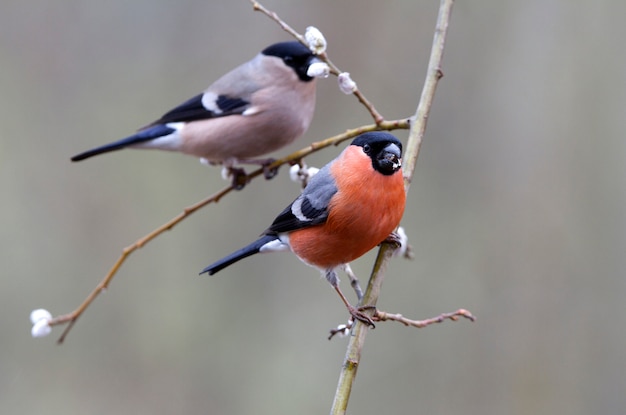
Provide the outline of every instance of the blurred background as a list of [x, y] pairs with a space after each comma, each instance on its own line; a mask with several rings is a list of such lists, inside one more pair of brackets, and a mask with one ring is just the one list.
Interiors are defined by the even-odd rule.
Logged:
[[[258, 181], [195, 214], [130, 257], [103, 296], [88, 309], [61, 347], [55, 344], [62, 328], [43, 339], [31, 339], [28, 314], [41, 306], [57, 315], [72, 311], [106, 274], [123, 248], [199, 200], [225, 186], [218, 168], [209, 168], [188, 157], [171, 153], [126, 150], [72, 165], [71, 155], [127, 135], [208, 86], [213, 80], [274, 42], [290, 37], [245, 1], [36, 1], [5, 1], [0, 7], [0, 179], [2, 230], [0, 234], [0, 412], [30, 414], [239, 414], [328, 414], [345, 351], [346, 339], [326, 340], [328, 330], [347, 319], [343, 305], [318, 273], [287, 254], [257, 256], [212, 277], [198, 277], [199, 269], [255, 238], [300, 191], [283, 170], [273, 181]], [[417, 319], [464, 307], [478, 315], [478, 322], [450, 322], [420, 330], [384, 322], [369, 334], [348, 412], [355, 414], [617, 414], [626, 412], [626, 251], [626, 56], [624, 49], [626, 4], [622, 1], [573, 2], [568, 0], [509, 2], [482, 0], [455, 4], [440, 83], [403, 221], [416, 254], [413, 261], [397, 259], [390, 265], [379, 307]], [[414, 113], [422, 85], [438, 7], [437, 1], [314, 1], [264, 2], [299, 31], [313, 24], [327, 35], [331, 59], [350, 74], [387, 119], [402, 118]], [[319, 81], [317, 114], [308, 134], [278, 156], [372, 120], [356, 100], [337, 91], [335, 78]], [[374, 259], [373, 252], [352, 265], [365, 284]], [[322, 166], [341, 150], [333, 147], [306, 159], [309, 164]], [[406, 142], [406, 130], [395, 134]]]

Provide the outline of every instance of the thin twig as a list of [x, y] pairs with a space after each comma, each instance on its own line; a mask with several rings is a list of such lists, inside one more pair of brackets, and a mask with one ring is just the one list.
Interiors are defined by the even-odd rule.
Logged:
[[109, 284], [129, 255], [146, 245], [149, 242], [164, 232], [171, 229], [180, 222], [193, 213], [203, 207], [209, 204], [218, 202], [221, 198], [234, 189], [231, 185], [215, 194], [193, 205], [186, 208], [178, 215], [166, 223], [154, 230], [131, 245], [124, 248], [121, 255], [107, 274], [103, 279], [87, 297], [79, 307], [69, 314], [61, 315], [54, 318], [48, 323], [51, 326], [68, 323], [57, 343], [62, 343], [76, 321], [101, 292], [107, 289]]
[[[279, 17], [277, 13], [266, 8], [256, 0], [250, 0], [255, 11], [258, 11], [264, 14], [274, 21], [285, 31], [290, 34], [299, 41], [299, 42], [308, 47], [305, 38]], [[359, 101], [370, 113], [375, 123], [379, 125], [385, 122], [383, 117], [376, 109], [373, 105], [358, 88], [356, 88], [352, 93]], [[316, 55], [330, 67], [330, 72], [334, 75], [338, 75], [343, 72], [331, 61], [326, 52]]]
[[441, 68], [446, 38], [453, 4], [454, 0], [441, 0], [439, 12], [425, 81], [418, 106], [413, 117], [413, 125], [409, 132], [409, 136], [407, 144], [407, 151], [403, 158], [403, 171], [405, 179], [405, 185], [408, 191], [414, 172], [425, 132], [430, 112], [434, 99], [436, 90], [439, 80], [444, 76]]
[[[437, 84], [442, 75], [441, 66], [447, 32], [454, 0], [441, 0], [425, 82], [419, 103], [413, 119], [406, 151], [403, 162], [406, 190], [408, 191], [417, 160], [428, 117], [431, 109]], [[356, 375], [366, 334], [368, 330], [368, 326], [357, 321], [349, 341], [331, 410], [331, 415], [342, 415], [346, 413], [351, 391]], [[385, 274], [386, 264], [391, 257], [393, 248], [387, 243], [383, 243], [380, 248], [362, 303], [372, 307], [376, 305]]]
[[[101, 292], [106, 289], [122, 265], [133, 252], [141, 248], [164, 232], [170, 230], [193, 213], [211, 203], [215, 203], [235, 188], [228, 186], [211, 196], [186, 208], [178, 215], [127, 247], [123, 249], [122, 253], [113, 266], [102, 280], [77, 308], [70, 313], [55, 317], [49, 322], [50, 326], [68, 324], [57, 342], [61, 344], [77, 320]], [[379, 125], [372, 124], [359, 127], [312, 144], [281, 159], [277, 160], [267, 167], [271, 169], [296, 162], [304, 157], [329, 146], [339, 144], [364, 132], [380, 130], [409, 129], [409, 119], [402, 120], [386, 121]], [[264, 170], [262, 167], [246, 175], [246, 183], [262, 175]]]
[[[440, 314], [440, 315], [432, 318], [421, 320], [415, 320], [409, 319], [398, 313], [390, 313], [379, 310], [375, 310], [372, 320], [377, 321], [395, 321], [411, 327], [419, 328], [423, 328], [433, 324], [441, 323], [446, 320], [457, 321], [461, 316], [473, 322], [477, 319], [470, 311], [464, 309], [460, 309], [454, 312]], [[342, 336], [348, 334], [355, 322], [351, 319], [347, 324], [342, 324], [331, 330], [330, 331], [329, 340], [338, 335]]]
[[363, 296], [363, 292], [361, 288], [360, 283], [357, 277], [353, 271], [350, 265], [351, 264], [345, 264], [343, 268], [344, 268], [344, 271], [349, 278], [351, 287], [353, 288], [357, 297], [359, 303], [362, 300]]
[[271, 11], [258, 2], [254, 0], [250, 0], [254, 10], [260, 12], [264, 14], [274, 21], [279, 24], [282, 29], [290, 34], [294, 37], [300, 42], [304, 45], [308, 47], [305, 38], [301, 35], [294, 29], [281, 19], [275, 12]]
[[405, 326], [409, 326], [417, 328], [423, 328], [433, 324], [441, 323], [447, 320], [456, 321], [461, 317], [465, 318], [473, 322], [477, 319], [472, 313], [464, 309], [460, 309], [450, 313], [443, 313], [436, 317], [422, 320], [415, 320], [409, 319], [400, 314], [393, 314], [377, 310], [373, 317], [373, 321], [395, 321], [404, 324]]

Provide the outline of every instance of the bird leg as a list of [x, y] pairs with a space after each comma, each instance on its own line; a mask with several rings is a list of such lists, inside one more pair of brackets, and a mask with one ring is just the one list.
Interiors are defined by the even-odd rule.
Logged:
[[332, 285], [338, 294], [345, 305], [348, 311], [353, 318], [360, 321], [365, 324], [371, 327], [371, 328], [375, 328], [375, 325], [371, 317], [370, 317], [361, 311], [360, 310], [371, 308], [374, 306], [367, 306], [356, 308], [349, 303], [347, 299], [342, 292], [338, 285]]
[[[336, 272], [334, 268], [330, 268], [325, 270], [324, 274], [326, 279], [332, 286], [336, 291], [340, 297], [342, 301], [348, 310], [353, 319], [358, 320], [367, 325], [375, 329], [374, 321], [367, 315], [360, 310], [372, 307], [365, 307], [357, 308], [351, 305], [341, 290], [339, 286], [339, 280]], [[340, 266], [344, 269], [346, 269], [346, 265]]]

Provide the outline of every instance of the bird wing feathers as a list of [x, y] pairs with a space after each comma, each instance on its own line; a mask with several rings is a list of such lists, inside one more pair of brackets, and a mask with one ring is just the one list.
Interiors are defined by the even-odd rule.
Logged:
[[254, 81], [256, 73], [264, 69], [260, 67], [262, 60], [262, 55], [258, 56], [227, 73], [217, 80], [201, 94], [195, 96], [169, 111], [150, 125], [174, 122], [187, 122], [197, 120], [207, 119], [243, 113], [251, 107], [252, 96], [261, 89], [261, 85]]
[[223, 95], [213, 96], [207, 106], [207, 98], [208, 94], [204, 93], [196, 96], [186, 101], [180, 105], [169, 111], [152, 124], [164, 124], [174, 122], [187, 122], [224, 116], [243, 113], [249, 107], [250, 103], [242, 98]]
[[283, 232], [288, 232], [324, 223], [328, 217], [328, 209], [331, 199], [337, 193], [337, 189], [335, 181], [330, 174], [329, 166], [327, 165], [318, 172], [311, 180], [300, 196], [279, 214], [272, 224], [263, 234], [275, 234]]

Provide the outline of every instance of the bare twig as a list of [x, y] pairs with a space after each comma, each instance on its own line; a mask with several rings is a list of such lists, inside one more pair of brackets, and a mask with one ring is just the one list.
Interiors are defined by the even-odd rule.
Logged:
[[300, 42], [304, 45], [308, 47], [305, 38], [301, 35], [294, 29], [285, 22], [274, 12], [269, 10], [262, 5], [258, 2], [254, 0], [250, 0], [254, 10], [260, 12], [264, 14], [274, 21], [279, 24], [282, 29], [290, 34], [294, 37]]
[[[419, 328], [423, 328], [433, 324], [441, 323], [446, 320], [457, 321], [461, 316], [473, 322], [477, 319], [470, 311], [464, 309], [460, 309], [450, 313], [443, 313], [436, 317], [422, 320], [415, 320], [409, 319], [398, 313], [396, 314], [385, 312], [377, 309], [371, 319], [375, 321], [395, 321], [411, 327]], [[330, 330], [329, 340], [333, 338], [336, 335], [343, 335], [350, 331], [355, 322], [351, 319], [347, 324], [342, 324], [335, 328]]]
[[[141, 248], [164, 232], [169, 230], [198, 210], [211, 203], [215, 203], [235, 188], [228, 186], [211, 196], [184, 209], [180, 214], [122, 250], [122, 253], [113, 266], [102, 280], [77, 308], [70, 313], [55, 317], [49, 322], [50, 326], [68, 324], [57, 342], [61, 344], [77, 320], [101, 292], [106, 289], [122, 265], [133, 252]], [[378, 125], [374, 124], [359, 127], [312, 144], [281, 159], [277, 160], [269, 166], [270, 169], [277, 168], [283, 165], [294, 163], [306, 156], [329, 146], [339, 144], [364, 132], [379, 130], [409, 129], [409, 119], [402, 120], [386, 121]], [[264, 168], [260, 168], [246, 175], [246, 183], [253, 179], [263, 174]]]
[[164, 232], [171, 229], [185, 218], [201, 208], [211, 203], [216, 203], [224, 196], [234, 189], [232, 185], [228, 187], [197, 203], [184, 209], [180, 214], [151, 232], [147, 235], [141, 238], [131, 245], [123, 249], [122, 254], [104, 278], [87, 297], [79, 307], [69, 314], [61, 315], [54, 318], [48, 323], [51, 326], [68, 323], [62, 334], [58, 340], [61, 344], [77, 320], [98, 295], [107, 288], [111, 281], [127, 258], [130, 254], [146, 245], [149, 242]]
[[409, 326], [417, 328], [423, 328], [433, 324], [441, 323], [447, 320], [456, 321], [461, 317], [465, 318], [473, 322], [477, 319], [472, 313], [464, 309], [460, 309], [450, 313], [443, 313], [436, 317], [423, 320], [412, 320], [405, 317], [401, 314], [393, 314], [377, 310], [373, 317], [373, 321], [395, 321], [404, 324], [405, 326]]
[[[447, 32], [454, 0], [441, 0], [425, 82], [419, 103], [413, 119], [406, 151], [403, 162], [406, 190], [408, 191], [417, 160], [428, 117], [431, 109], [437, 84], [442, 75], [441, 66]], [[331, 410], [331, 415], [345, 414], [359, 363], [366, 333], [368, 332], [368, 326], [357, 322], [349, 341]], [[362, 303], [372, 307], [376, 305], [385, 274], [386, 265], [392, 254], [392, 247], [385, 242], [380, 248]]]
[[[290, 34], [299, 41], [299, 42], [308, 47], [305, 38], [280, 18], [277, 13], [266, 8], [256, 0], [250, 0], [255, 11], [258, 11], [264, 14], [274, 21], [285, 31]], [[358, 88], [356, 88], [352, 93], [359, 101], [370, 113], [375, 123], [380, 126], [384, 121], [384, 117], [378, 112], [374, 106], [361, 92]], [[330, 68], [330, 73], [337, 75], [343, 72], [331, 61], [326, 52], [323, 52], [317, 56], [322, 60], [327, 63]]]
[[344, 267], [344, 271], [349, 278], [351, 287], [352, 287], [355, 292], [356, 295], [359, 302], [361, 301], [363, 297], [363, 293], [361, 288], [360, 283], [357, 277], [353, 271], [350, 265], [351, 264], [345, 264]]

